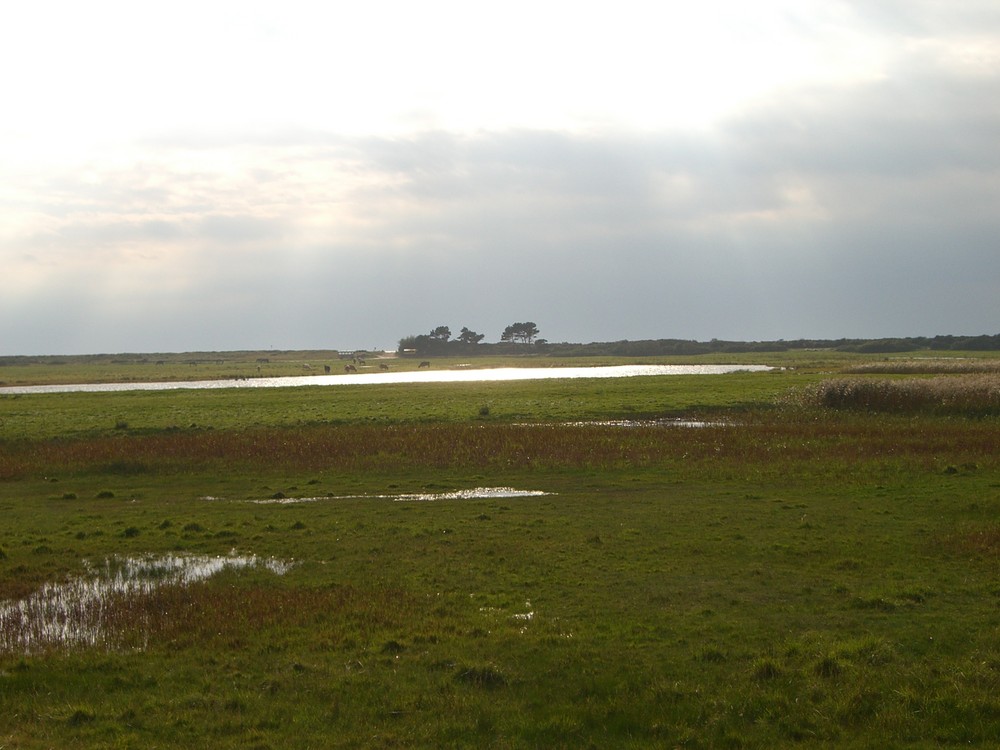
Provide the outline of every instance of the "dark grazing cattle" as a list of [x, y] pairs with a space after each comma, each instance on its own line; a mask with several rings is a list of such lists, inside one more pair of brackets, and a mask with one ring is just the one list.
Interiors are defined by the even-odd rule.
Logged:
[[430, 362], [428, 361], [422, 361], [418, 366], [418, 368], [429, 368], [430, 366]]

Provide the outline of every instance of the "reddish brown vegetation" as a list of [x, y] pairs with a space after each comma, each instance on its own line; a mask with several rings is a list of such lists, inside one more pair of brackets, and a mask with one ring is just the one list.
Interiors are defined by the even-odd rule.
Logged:
[[995, 463], [997, 428], [994, 422], [845, 418], [816, 420], [777, 415], [758, 415], [741, 424], [696, 428], [536, 425], [315, 426], [297, 429], [268, 428], [240, 431], [197, 431], [84, 439], [32, 441], [7, 445], [0, 455], [0, 479], [11, 479], [53, 470], [116, 473], [174, 472], [211, 467], [234, 469], [341, 470], [475, 469], [576, 468], [612, 469], [675, 463], [723, 462], [732, 466], [783, 471], [791, 464], [811, 464], [818, 472], [860, 462], [912, 460], [925, 463], [946, 455], [949, 462]]
[[[90, 611], [78, 613], [79, 621], [101, 626], [105, 646], [119, 650], [160, 646], [170, 649], [188, 648], [195, 643], [217, 640], [229, 647], [239, 646], [247, 634], [273, 628], [289, 629], [304, 628], [327, 643], [338, 643], [346, 633], [363, 637], [388, 626], [397, 626], [414, 617], [413, 598], [399, 591], [362, 591], [350, 586], [330, 586], [319, 588], [286, 588], [221, 585], [205, 582], [189, 585], [167, 585], [149, 592], [118, 593], [79, 606]], [[0, 642], [17, 642], [17, 629], [28, 625], [11, 617], [6, 624], [16, 632], [0, 633]], [[59, 639], [33, 644], [38, 651], [59, 650], [63, 645]]]
[[941, 546], [955, 553], [987, 558], [1000, 559], [1000, 525], [994, 524], [965, 528], [948, 535], [941, 540]]

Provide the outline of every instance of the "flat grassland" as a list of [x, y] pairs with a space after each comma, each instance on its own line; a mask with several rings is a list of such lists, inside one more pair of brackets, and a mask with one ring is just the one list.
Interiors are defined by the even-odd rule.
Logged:
[[[592, 380], [0, 396], [0, 747], [496, 747], [994, 746], [1000, 734], [1000, 400], [995, 358], [910, 361], [819, 352], [743, 360], [790, 366], [775, 372]], [[178, 580], [161, 570], [159, 583], [72, 600], [71, 585], [126, 569], [129, 561], [205, 560], [278, 562], [227, 568], [202, 580]], [[106, 367], [107, 380], [134, 378], [147, 363]], [[5, 382], [60, 382], [39, 366]], [[542, 493], [505, 496], [494, 488]]]

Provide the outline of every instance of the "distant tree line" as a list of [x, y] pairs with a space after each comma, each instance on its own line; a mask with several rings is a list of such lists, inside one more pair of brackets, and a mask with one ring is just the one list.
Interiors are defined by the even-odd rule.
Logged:
[[714, 339], [707, 342], [672, 339], [626, 341], [585, 344], [548, 344], [549, 353], [565, 356], [586, 356], [607, 355], [624, 356], [689, 355], [727, 353], [777, 352], [812, 349], [822, 349], [858, 353], [901, 353], [925, 350], [938, 351], [1000, 351], [1000, 334], [969, 337], [959, 336], [915, 337], [872, 339], [810, 339], [763, 341], [729, 341]]
[[651, 356], [779, 352], [808, 349], [822, 349], [859, 353], [900, 353], [920, 351], [1000, 351], [1000, 335], [913, 337], [870, 339], [808, 339], [765, 341], [731, 341], [715, 339], [705, 342], [693, 340], [665, 339], [584, 343], [552, 343], [538, 337], [539, 330], [533, 322], [511, 324], [501, 334], [499, 343], [482, 343], [484, 336], [463, 327], [458, 338], [452, 339], [450, 329], [441, 325], [428, 334], [404, 337], [399, 343], [399, 353], [404, 356], [499, 354], [520, 353], [542, 354], [554, 356]]
[[[398, 352], [403, 356], [450, 355], [527, 354], [557, 356], [626, 356], [691, 355], [721, 353], [779, 352], [807, 349], [822, 349], [860, 353], [901, 353], [923, 351], [1000, 351], [1000, 335], [912, 337], [871, 339], [808, 339], [765, 341], [730, 341], [714, 339], [705, 343], [694, 340], [665, 339], [585, 343], [551, 343], [538, 337], [538, 327], [531, 322], [511, 324], [502, 332], [498, 343], [483, 343], [485, 336], [464, 327], [454, 339], [448, 326], [438, 326], [427, 334], [400, 339]], [[262, 351], [222, 351], [218, 352], [89, 354], [83, 355], [0, 355], [0, 368], [38, 364], [51, 365], [87, 364], [153, 364], [159, 362], [224, 361], [242, 361], [266, 355], [272, 361], [291, 358], [299, 361], [305, 356], [328, 358], [344, 354], [334, 350], [270, 350]]]

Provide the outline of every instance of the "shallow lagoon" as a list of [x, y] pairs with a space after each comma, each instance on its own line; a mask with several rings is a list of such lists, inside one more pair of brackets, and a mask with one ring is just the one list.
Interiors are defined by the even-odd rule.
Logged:
[[99, 384], [71, 384], [0, 387], [0, 394], [68, 393], [73, 392], [115, 392], [149, 390], [206, 389], [388, 384], [409, 383], [486, 382], [550, 379], [615, 378], [666, 375], [717, 375], [743, 371], [758, 372], [775, 369], [765, 365], [620, 365], [591, 367], [552, 367], [425, 370], [398, 372], [366, 372], [329, 375], [276, 377], [198, 381], [103, 383]]

